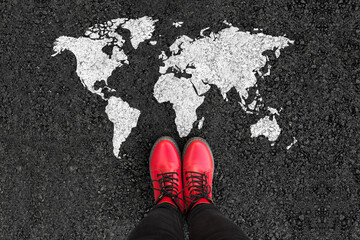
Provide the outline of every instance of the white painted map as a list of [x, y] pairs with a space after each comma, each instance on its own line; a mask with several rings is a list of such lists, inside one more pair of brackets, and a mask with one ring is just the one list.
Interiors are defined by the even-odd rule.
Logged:
[[[261, 54], [267, 50], [275, 50], [275, 56], [279, 58], [281, 50], [294, 42], [283, 36], [270, 36], [262, 33], [252, 34], [248, 32], [244, 32], [224, 21], [228, 26], [216, 34], [212, 32], [205, 37], [204, 32], [209, 29], [202, 29], [199, 38], [193, 39], [185, 35], [179, 37], [170, 47], [171, 56], [167, 56], [164, 50], [159, 57], [165, 64], [159, 68], [160, 76], [154, 87], [154, 96], [159, 103], [168, 102], [172, 103], [176, 116], [175, 121], [180, 137], [186, 137], [192, 130], [197, 120], [199, 130], [206, 121], [203, 115], [201, 119], [196, 113], [197, 108], [204, 102], [204, 95], [210, 88], [210, 84], [219, 88], [223, 97], [227, 101], [226, 95], [233, 87], [237, 91], [241, 100], [239, 103], [245, 114], [256, 114], [259, 110], [259, 106], [263, 104], [261, 95], [257, 89], [255, 99], [249, 104], [245, 103], [249, 96], [249, 89], [257, 86], [257, 79], [255, 73], [264, 76], [270, 74], [270, 66], [267, 73], [263, 74], [260, 69], [266, 65], [268, 58]], [[85, 36], [76, 38], [64, 36], [57, 38], [53, 48], [55, 52], [54, 56], [65, 50], [71, 51], [77, 59], [77, 73], [83, 85], [90, 91], [101, 96], [108, 104], [105, 110], [110, 120], [114, 124], [113, 145], [114, 155], [120, 159], [119, 152], [121, 145], [131, 133], [131, 129], [136, 127], [140, 112], [118, 97], [111, 97], [107, 99], [102, 92], [106, 87], [108, 91], [116, 92], [107, 86], [107, 80], [115, 69], [120, 68], [125, 64], [129, 64], [128, 59], [122, 48], [125, 42], [122, 36], [116, 32], [116, 28], [124, 28], [129, 30], [131, 34], [130, 43], [136, 50], [141, 42], [148, 41], [152, 45], [156, 45], [157, 41], [151, 40], [157, 21], [148, 16], [137, 19], [120, 18], [92, 26], [85, 32]], [[262, 135], [272, 142], [276, 141], [281, 131], [274, 114], [280, 115], [277, 110], [269, 106], [268, 108], [269, 116], [265, 116], [249, 127], [252, 138]], [[104, 46], [113, 46], [111, 56], [102, 51]], [[102, 80], [106, 85], [95, 89], [95, 83]], [[185, 74], [192, 77], [178, 77], [176, 73]], [[181, 27], [180, 22], [173, 27]]]

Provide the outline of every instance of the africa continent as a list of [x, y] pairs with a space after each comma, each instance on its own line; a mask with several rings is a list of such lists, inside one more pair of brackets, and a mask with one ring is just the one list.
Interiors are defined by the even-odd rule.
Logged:
[[[227, 102], [226, 94], [234, 87], [241, 99], [239, 103], [245, 114], [257, 114], [263, 98], [257, 89], [255, 99], [249, 104], [245, 103], [249, 96], [249, 89], [257, 86], [256, 72], [260, 77], [270, 74], [270, 69], [265, 73], [260, 71], [268, 62], [267, 57], [262, 54], [267, 50], [275, 51], [275, 57], [280, 57], [280, 51], [294, 42], [283, 36], [275, 37], [261, 33], [253, 34], [249, 32], [244, 32], [224, 21], [228, 26], [216, 33], [203, 34], [207, 29], [203, 29], [200, 33], [200, 37], [193, 39], [185, 35], [179, 36], [169, 48], [170, 55], [166, 55], [164, 50], [159, 56], [163, 62], [163, 66], [159, 66], [160, 76], [154, 87], [154, 96], [159, 103], [168, 102], [172, 103], [176, 115], [175, 122], [180, 137], [186, 137], [192, 130], [196, 121], [200, 120], [196, 113], [197, 108], [204, 102], [205, 94], [213, 84], [220, 90], [223, 97]], [[132, 128], [136, 127], [141, 112], [118, 97], [113, 96], [106, 98], [103, 93], [104, 89], [111, 92], [117, 91], [107, 86], [107, 80], [115, 69], [120, 68], [125, 64], [129, 64], [128, 59], [122, 48], [125, 42], [124, 38], [115, 31], [120, 27], [129, 30], [131, 34], [130, 42], [134, 49], [138, 48], [140, 43], [151, 40], [157, 20], [145, 16], [137, 19], [120, 18], [111, 20], [101, 24], [96, 24], [88, 29], [83, 36], [77, 38], [64, 36], [57, 38], [53, 48], [55, 52], [54, 56], [65, 50], [71, 51], [75, 55], [77, 62], [77, 68], [76, 72], [81, 82], [89, 91], [102, 97], [108, 104], [105, 110], [110, 121], [114, 124], [113, 145], [113, 153], [118, 159], [121, 145], [131, 133]], [[274, 112], [279, 112], [268, 106], [269, 114], [250, 127], [251, 137], [264, 136], [270, 141], [275, 142], [281, 131], [277, 123]], [[112, 51], [110, 56], [101, 50], [106, 46], [112, 46]], [[103, 87], [95, 87], [95, 83], [101, 81], [105, 83]], [[151, 41], [151, 45], [157, 44], [155, 41]], [[186, 76], [179, 78], [179, 73]], [[201, 128], [204, 117], [201, 121]]]

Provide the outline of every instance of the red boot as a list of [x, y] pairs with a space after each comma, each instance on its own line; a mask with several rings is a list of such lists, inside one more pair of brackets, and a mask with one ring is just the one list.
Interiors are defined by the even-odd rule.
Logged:
[[153, 182], [154, 194], [155, 200], [155, 204], [159, 204], [165, 202], [169, 203], [179, 208], [182, 212], [184, 208], [182, 198], [183, 198], [182, 185], [181, 164], [180, 153], [177, 145], [174, 139], [167, 137], [161, 137], [154, 144], [151, 152], [149, 161], [151, 178]]
[[213, 203], [212, 196], [212, 183], [214, 167], [214, 162], [212, 153], [210, 148], [207, 142], [201, 138], [197, 137], [189, 140], [185, 146], [184, 150], [183, 159], [183, 173], [184, 195], [184, 200], [186, 203], [186, 211], [190, 211], [192, 207], [198, 204], [203, 203]]

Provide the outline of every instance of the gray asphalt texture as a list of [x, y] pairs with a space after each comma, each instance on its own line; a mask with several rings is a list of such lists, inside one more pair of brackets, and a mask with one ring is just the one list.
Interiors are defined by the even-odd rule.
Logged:
[[[360, 98], [360, 4], [350, 0], [320, 1], [295, 0], [291, 1], [228, 1], [158, 1], [96, 1], [80, 0], [64, 2], [39, 0], [27, 1], [0, 1], [0, 47], [1, 65], [0, 98], [0, 239], [123, 239], [153, 206], [153, 199], [148, 168], [148, 156], [153, 142], [162, 135], [173, 136], [182, 148], [188, 138], [198, 136], [205, 138], [212, 147], [215, 159], [215, 171], [213, 191], [216, 204], [223, 213], [236, 223], [253, 239], [360, 239], [360, 122], [359, 118]], [[285, 35], [296, 42], [285, 49], [278, 59], [272, 58], [271, 75], [258, 81], [265, 104], [283, 110], [277, 120], [283, 130], [274, 148], [264, 137], [250, 138], [249, 126], [257, 121], [257, 116], [245, 114], [238, 103], [239, 99], [234, 88], [228, 95], [229, 101], [223, 101], [218, 89], [213, 85], [197, 113], [205, 118], [203, 129], [194, 128], [188, 137], [179, 139], [174, 121], [175, 114], [170, 103], [159, 104], [151, 94], [158, 77], [158, 55], [180, 35], [199, 37], [199, 31], [208, 26], [214, 32], [226, 27], [221, 23], [225, 19], [243, 31], [251, 31], [255, 28], [262, 28], [264, 33], [275, 36]], [[154, 34], [158, 43], [155, 47], [142, 42], [137, 50], [129, 50], [130, 66], [115, 70], [109, 81], [110, 87], [117, 89], [119, 96], [142, 112], [138, 124], [121, 148], [122, 160], [116, 159], [112, 152], [113, 127], [105, 113], [106, 102], [83, 87], [76, 73], [76, 58], [69, 50], [52, 59], [52, 46], [55, 39], [61, 35], [81, 37], [86, 29], [94, 24], [121, 17], [135, 18], [149, 16], [159, 20]], [[183, 27], [175, 28], [170, 25], [176, 21], [184, 21]], [[285, 150], [294, 137], [299, 141], [289, 150]]]

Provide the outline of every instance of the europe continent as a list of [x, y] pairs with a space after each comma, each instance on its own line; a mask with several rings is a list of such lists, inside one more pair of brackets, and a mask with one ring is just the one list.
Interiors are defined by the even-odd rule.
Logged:
[[[204, 94], [210, 89], [210, 85], [214, 85], [219, 88], [224, 99], [227, 100], [226, 95], [230, 89], [235, 88], [241, 99], [239, 103], [245, 114], [256, 114], [262, 104], [261, 94], [256, 90], [256, 96], [250, 104], [245, 104], [249, 96], [248, 90], [257, 85], [256, 72], [261, 76], [270, 75], [270, 66], [265, 74], [259, 70], [266, 65], [268, 59], [262, 53], [267, 50], [275, 51], [276, 58], [280, 56], [280, 50], [294, 42], [284, 37], [273, 37], [262, 33], [252, 34], [244, 32], [224, 21], [228, 26], [217, 33], [210, 32], [205, 37], [204, 33], [207, 29], [201, 30], [199, 38], [193, 39], [185, 35], [178, 37], [170, 47], [170, 56], [166, 55], [164, 50], [159, 56], [163, 62], [163, 66], [159, 66], [160, 76], [154, 87], [154, 96], [159, 103], [166, 102], [172, 103], [176, 116], [175, 121], [180, 137], [186, 137], [191, 131], [198, 118], [195, 111], [204, 101]], [[131, 133], [132, 128], [136, 127], [140, 112], [118, 97], [112, 96], [108, 98], [104, 96], [103, 91], [117, 92], [107, 86], [107, 80], [115, 69], [120, 68], [125, 64], [129, 64], [128, 59], [122, 48], [125, 42], [122, 36], [115, 31], [119, 28], [124, 28], [129, 30], [131, 34], [130, 42], [134, 49], [138, 48], [139, 44], [145, 41], [149, 41], [151, 45], [155, 45], [157, 41], [150, 41], [157, 21], [148, 16], [137, 19], [130, 19], [122, 18], [111, 20], [102, 24], [97, 24], [85, 31], [85, 36], [77, 38], [62, 36], [56, 39], [54, 43], [54, 56], [65, 50], [71, 51], [77, 59], [77, 68], [76, 72], [85, 88], [93, 93], [101, 96], [108, 104], [105, 110], [110, 121], [114, 124], [113, 143], [113, 153], [118, 159], [121, 145]], [[268, 107], [272, 120], [267, 116], [250, 127], [251, 137], [264, 136], [271, 142], [275, 141], [281, 132], [274, 115], [278, 113], [276, 109]], [[110, 56], [101, 50], [106, 46], [113, 46]], [[99, 81], [106, 83], [101, 87], [95, 87], [95, 83]], [[179, 77], [178, 73], [187, 77]]]

